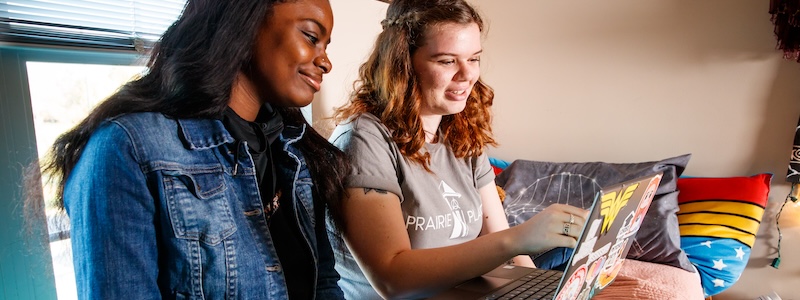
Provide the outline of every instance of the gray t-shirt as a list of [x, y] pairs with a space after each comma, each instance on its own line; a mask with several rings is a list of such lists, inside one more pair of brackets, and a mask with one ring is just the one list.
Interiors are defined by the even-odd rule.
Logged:
[[[476, 238], [482, 227], [482, 206], [478, 188], [494, 182], [494, 174], [486, 154], [469, 158], [457, 158], [445, 143], [425, 144], [423, 151], [427, 151], [431, 154], [430, 166], [431, 172], [426, 171], [421, 165], [402, 156], [396, 144], [392, 141], [390, 132], [373, 114], [364, 114], [345, 124], [339, 125], [333, 132], [330, 141], [345, 152], [352, 160], [354, 171], [346, 180], [345, 185], [350, 188], [371, 188], [385, 190], [395, 194], [400, 198], [403, 215], [412, 248], [417, 249], [442, 247], [462, 243]], [[339, 283], [348, 299], [381, 299], [371, 287], [349, 252], [337, 253], [337, 269], [342, 277]]]

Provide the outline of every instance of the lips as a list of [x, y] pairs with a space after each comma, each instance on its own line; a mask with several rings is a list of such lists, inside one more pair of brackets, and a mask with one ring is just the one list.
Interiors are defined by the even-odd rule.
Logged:
[[323, 80], [322, 75], [310, 74], [304, 72], [300, 72], [301, 75], [306, 82], [310, 86], [317, 92], [321, 90], [321, 84]]
[[467, 88], [464, 88], [460, 89], [454, 89], [446, 90], [445, 93], [446, 97], [451, 100], [456, 101], [462, 101], [466, 100], [469, 95], [469, 89]]

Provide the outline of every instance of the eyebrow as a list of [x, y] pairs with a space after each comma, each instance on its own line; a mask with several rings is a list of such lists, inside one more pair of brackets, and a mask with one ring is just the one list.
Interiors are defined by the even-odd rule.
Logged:
[[[457, 57], [459, 55], [452, 53], [448, 53], [444, 52], [446, 53], [437, 53], [430, 56], [433, 58], [435, 58], [443, 56], [453, 56]], [[471, 56], [477, 55], [482, 53], [483, 51], [483, 49], [480, 50], [472, 54]]]

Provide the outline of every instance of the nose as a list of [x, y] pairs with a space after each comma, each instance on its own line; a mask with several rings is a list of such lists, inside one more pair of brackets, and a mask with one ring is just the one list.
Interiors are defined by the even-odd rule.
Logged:
[[468, 62], [463, 62], [459, 63], [459, 69], [455, 76], [454, 80], [461, 81], [473, 81], [477, 77], [480, 72], [480, 66], [472, 62], [466, 61]]
[[320, 55], [319, 55], [315, 61], [315, 65], [321, 69], [322, 69], [324, 75], [330, 72], [332, 68], [332, 65], [327, 55], [328, 54], [324, 52]]

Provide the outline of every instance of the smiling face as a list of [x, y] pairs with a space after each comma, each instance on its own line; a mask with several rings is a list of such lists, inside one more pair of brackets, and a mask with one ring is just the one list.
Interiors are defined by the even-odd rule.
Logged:
[[325, 50], [330, 42], [331, 31], [333, 27], [333, 14], [328, 0], [299, 0], [282, 3], [276, 3], [270, 16], [267, 17], [257, 37], [250, 67], [246, 74], [252, 82], [260, 99], [279, 106], [290, 107], [306, 106], [313, 100], [314, 94], [320, 90], [323, 74], [329, 73], [332, 67]]
[[423, 46], [417, 49], [412, 56], [412, 62], [415, 74], [418, 80], [422, 98], [421, 117], [436, 115], [441, 116], [459, 113], [465, 108], [466, 102], [474, 85], [477, 81], [480, 73], [481, 35], [478, 25], [474, 23], [467, 24], [445, 23], [430, 28], [426, 33]]

